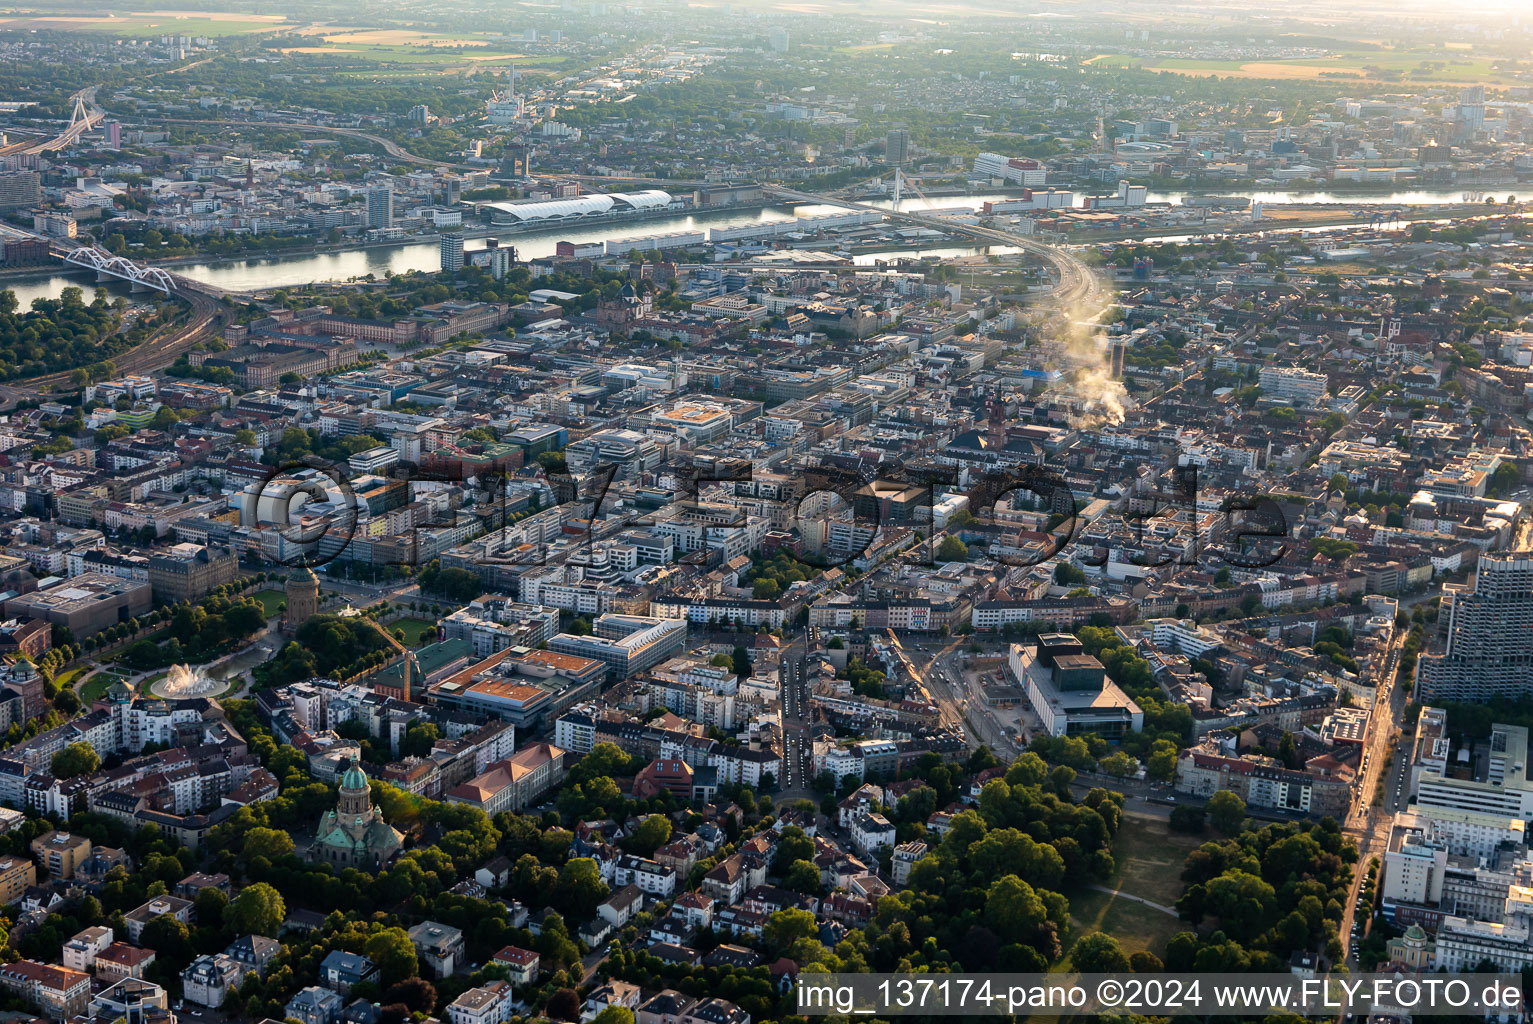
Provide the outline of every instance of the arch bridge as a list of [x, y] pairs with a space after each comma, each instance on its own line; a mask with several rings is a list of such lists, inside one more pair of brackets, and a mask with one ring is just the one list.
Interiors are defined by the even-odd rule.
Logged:
[[148, 289], [157, 290], [169, 295], [176, 295], [184, 290], [184, 282], [162, 268], [144, 266], [124, 257], [114, 255], [94, 246], [83, 246], [60, 253], [60, 257], [65, 263], [97, 271], [98, 279], [109, 277], [129, 282], [134, 290]]

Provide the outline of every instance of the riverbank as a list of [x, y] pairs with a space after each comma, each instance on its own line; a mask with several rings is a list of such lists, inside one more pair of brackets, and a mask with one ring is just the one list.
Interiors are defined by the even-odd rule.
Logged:
[[[439, 235], [424, 235], [404, 239], [351, 242], [219, 257], [187, 255], [154, 262], [191, 278], [236, 293], [266, 291], [309, 284], [440, 269]], [[844, 211], [830, 205], [754, 205], [688, 212], [659, 211], [642, 219], [599, 222], [574, 221], [512, 230], [480, 224], [463, 229], [466, 239], [503, 238], [515, 245], [522, 260], [552, 255], [559, 241], [587, 244], [641, 235], [701, 230], [710, 227], [743, 227]], [[1337, 193], [1313, 191], [1294, 203], [1295, 193], [1227, 193], [1265, 204], [1272, 216], [1264, 221], [1138, 231], [1081, 233], [1070, 236], [1066, 244], [1089, 244], [1138, 238], [1247, 233], [1291, 229], [1294, 225], [1283, 222], [1281, 206], [1309, 208], [1302, 230], [1364, 225], [1345, 203], [1333, 203]], [[1396, 219], [1403, 222], [1499, 212], [1505, 208], [1462, 202], [1462, 190], [1440, 190], [1432, 192], [1370, 192], [1365, 205], [1360, 195], [1352, 197], [1353, 205], [1405, 207]], [[66, 286], [95, 287], [91, 274], [58, 267], [0, 269], [0, 282], [15, 292], [23, 310], [36, 298], [55, 298]], [[859, 251], [855, 261], [860, 265], [896, 254], [949, 256], [975, 252], [974, 243], [929, 241], [918, 246]], [[1020, 188], [930, 198], [928, 203], [912, 199], [905, 209], [960, 209], [1016, 196]], [[1151, 194], [1152, 203], [1180, 200], [1183, 194]], [[888, 208], [889, 200], [876, 200], [869, 205]], [[126, 293], [112, 283], [105, 286], [116, 294]]]

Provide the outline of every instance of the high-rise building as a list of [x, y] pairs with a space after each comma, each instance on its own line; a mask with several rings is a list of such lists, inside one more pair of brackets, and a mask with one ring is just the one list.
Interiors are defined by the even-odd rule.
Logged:
[[442, 235], [440, 239], [440, 256], [441, 268], [442, 272], [456, 273], [464, 267], [464, 236], [460, 233], [448, 233]]
[[410, 122], [418, 124], [428, 124], [431, 119], [430, 111], [428, 106], [424, 104], [417, 104], [411, 108], [407, 115]]
[[907, 161], [909, 154], [909, 134], [907, 130], [902, 128], [895, 128], [888, 132], [886, 142], [886, 162], [892, 165], [902, 165]]
[[367, 194], [367, 204], [368, 224], [369, 228], [389, 228], [393, 226], [393, 191], [391, 186], [383, 185], [371, 189]]
[[110, 121], [104, 125], [106, 136], [107, 146], [113, 150], [120, 150], [121, 146], [121, 123], [114, 121]]
[[1439, 616], [1448, 641], [1442, 654], [1421, 656], [1416, 667], [1416, 700], [1481, 701], [1495, 696], [1522, 697], [1533, 695], [1533, 551], [1481, 553], [1473, 584], [1445, 584]]
[[768, 41], [769, 47], [773, 52], [784, 53], [788, 52], [790, 48], [790, 36], [787, 29], [780, 27], [772, 27], [768, 33]]
[[0, 209], [28, 208], [37, 205], [40, 200], [40, 177], [37, 171], [29, 170], [22, 170], [9, 173], [0, 174]]

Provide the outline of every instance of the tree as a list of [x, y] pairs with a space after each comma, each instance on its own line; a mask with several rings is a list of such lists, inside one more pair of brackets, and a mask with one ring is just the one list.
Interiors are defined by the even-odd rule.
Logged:
[[364, 954], [378, 966], [384, 985], [391, 985], [419, 974], [419, 963], [415, 948], [404, 928], [390, 927], [381, 929], [368, 937], [364, 945]]
[[812, 860], [815, 854], [814, 843], [802, 829], [794, 824], [782, 829], [775, 857], [775, 865], [779, 867], [790, 865], [799, 860]]
[[389, 986], [383, 997], [385, 1002], [391, 1004], [398, 1003], [404, 1005], [414, 1012], [423, 1013], [430, 1013], [435, 1006], [437, 999], [436, 988], [428, 981], [419, 977], [411, 977], [400, 980]]
[[240, 853], [248, 862], [260, 857], [270, 862], [278, 860], [293, 853], [295, 848], [290, 833], [276, 829], [263, 827], [255, 827], [246, 832], [241, 847]]
[[792, 863], [784, 875], [783, 884], [785, 888], [810, 895], [818, 895], [821, 888], [821, 878], [820, 873], [813, 863], [807, 860], [799, 860]]
[[1085, 572], [1069, 562], [1062, 561], [1056, 565], [1054, 573], [1055, 582], [1063, 586], [1073, 586], [1084, 584], [1087, 578]]
[[949, 535], [938, 545], [937, 558], [941, 561], [966, 561], [968, 557], [968, 547], [962, 540], [955, 536]]
[[1206, 807], [1210, 821], [1216, 829], [1227, 834], [1234, 834], [1240, 830], [1245, 818], [1246, 804], [1236, 794], [1227, 790], [1219, 790], [1208, 800]]
[[1070, 955], [1073, 971], [1084, 973], [1122, 973], [1131, 970], [1130, 960], [1116, 938], [1101, 932], [1082, 937], [1072, 949]]
[[101, 766], [101, 758], [90, 744], [85, 742], [78, 742], [70, 745], [53, 756], [50, 767], [52, 775], [59, 779], [67, 779], [92, 772]]
[[635, 1018], [633, 1011], [626, 1006], [612, 1005], [601, 1011], [593, 1020], [592, 1024], [634, 1024]]
[[210, 886], [199, 889], [194, 900], [193, 919], [200, 926], [210, 926], [215, 923], [221, 923], [230, 901], [227, 895], [220, 889]]
[[655, 814], [649, 816], [640, 824], [631, 837], [629, 845], [631, 849], [647, 857], [651, 856], [657, 849], [669, 841], [672, 831], [670, 820], [662, 815]]
[[1134, 757], [1122, 751], [1116, 751], [1106, 757], [1102, 758], [1099, 764], [1100, 770], [1107, 774], [1121, 778], [1125, 778], [1136, 773], [1138, 769], [1138, 762]]
[[559, 872], [556, 894], [560, 908], [573, 918], [582, 919], [595, 913], [596, 907], [608, 892], [608, 887], [601, 877], [600, 869], [595, 860], [587, 857], [574, 857], [565, 862]]
[[578, 1018], [580, 1010], [580, 999], [578, 994], [573, 988], [559, 988], [550, 998], [545, 1007], [545, 1012], [554, 1021], [572, 1021]]
[[286, 908], [281, 894], [272, 886], [261, 881], [245, 887], [229, 905], [225, 914], [225, 924], [238, 935], [256, 934], [274, 938], [278, 935], [286, 916]]
[[782, 954], [800, 940], [815, 936], [818, 932], [818, 926], [813, 914], [801, 909], [792, 908], [775, 912], [769, 917], [762, 933], [768, 947], [778, 955]]
[[1169, 819], [1169, 826], [1174, 831], [1190, 834], [1198, 834], [1203, 832], [1205, 827], [1205, 812], [1202, 807], [1187, 805], [1182, 805], [1172, 809]]
[[751, 675], [752, 669], [752, 661], [746, 648], [742, 645], [736, 645], [732, 652], [731, 658], [733, 673], [742, 680], [748, 679]]
[[170, 914], [162, 914], [145, 925], [140, 936], [145, 948], [155, 949], [159, 956], [171, 961], [189, 962], [195, 953], [190, 938], [190, 931], [187, 925]]

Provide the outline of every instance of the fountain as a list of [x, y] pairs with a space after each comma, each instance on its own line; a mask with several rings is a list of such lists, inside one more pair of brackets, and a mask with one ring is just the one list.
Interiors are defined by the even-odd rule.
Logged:
[[169, 700], [214, 696], [225, 691], [229, 685], [228, 681], [211, 678], [200, 669], [182, 664], [171, 666], [165, 678], [151, 684], [150, 689], [154, 695]]

